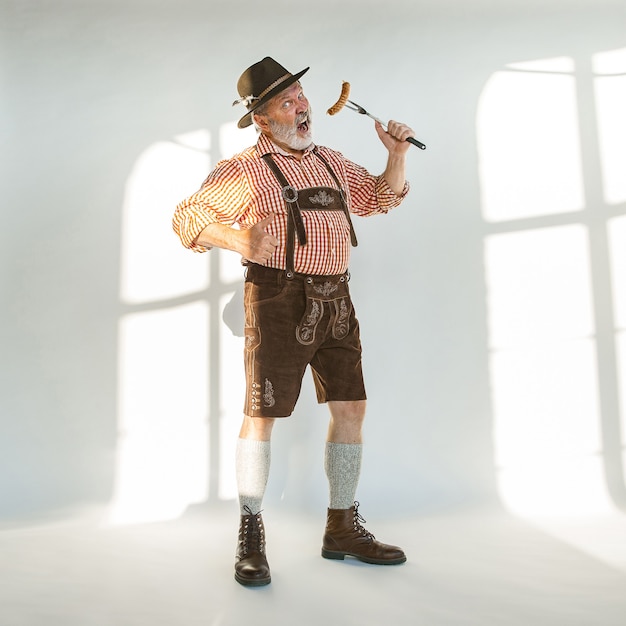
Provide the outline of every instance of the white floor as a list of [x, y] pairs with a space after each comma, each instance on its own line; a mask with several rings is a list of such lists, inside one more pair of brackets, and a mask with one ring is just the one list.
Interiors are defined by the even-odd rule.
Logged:
[[267, 588], [243, 588], [233, 580], [232, 571], [237, 522], [231, 510], [199, 509], [174, 522], [110, 528], [101, 527], [94, 515], [46, 523], [0, 528], [0, 626], [205, 626], [326, 625], [523, 626], [624, 626], [626, 622], [626, 569], [606, 563], [504, 513], [439, 514], [393, 522], [368, 519], [367, 527], [381, 540], [403, 546], [409, 561], [402, 566], [369, 566], [353, 560], [329, 561], [319, 557], [323, 518], [300, 517], [280, 510], [264, 511], [273, 581]]

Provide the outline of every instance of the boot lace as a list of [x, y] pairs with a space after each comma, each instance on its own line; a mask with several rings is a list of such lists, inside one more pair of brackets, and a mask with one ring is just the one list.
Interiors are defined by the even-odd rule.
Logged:
[[242, 518], [242, 525], [240, 539], [242, 552], [245, 556], [249, 553], [259, 552], [264, 554], [265, 540], [264, 529], [261, 516], [261, 511], [254, 514], [246, 504], [243, 508], [247, 515]]
[[362, 525], [366, 523], [366, 519], [358, 512], [359, 502], [355, 500], [354, 505], [354, 516], [353, 518], [354, 528], [357, 533], [368, 539], [372, 541], [375, 540], [374, 535], [370, 532]]

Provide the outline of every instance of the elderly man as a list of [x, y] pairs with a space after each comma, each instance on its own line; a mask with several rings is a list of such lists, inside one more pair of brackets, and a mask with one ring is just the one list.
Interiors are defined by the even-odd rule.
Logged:
[[239, 98], [234, 104], [244, 103], [248, 111], [237, 124], [241, 129], [254, 123], [260, 134], [256, 145], [218, 164], [195, 194], [178, 204], [172, 223], [184, 246], [199, 253], [216, 247], [240, 253], [247, 268], [244, 295], [246, 392], [243, 422], [237, 444], [236, 469], [240, 509], [240, 524], [234, 578], [245, 586], [258, 586], [270, 583], [261, 506], [269, 473], [271, 432], [277, 418], [290, 416], [297, 402], [305, 369], [311, 367], [319, 403], [328, 403], [330, 418], [324, 459], [330, 494], [321, 556], [342, 561], [346, 555], [374, 564], [400, 564], [407, 559], [402, 549], [379, 542], [364, 527], [355, 497], [361, 467], [363, 423], [367, 398], [362, 375], [359, 327], [348, 289], [350, 247], [357, 244], [350, 214], [364, 216], [382, 214], [399, 205], [409, 190], [405, 178], [405, 158], [413, 131], [405, 125], [390, 120], [387, 131], [376, 121], [375, 131], [389, 154], [385, 171], [376, 177], [331, 149], [313, 144], [311, 108], [299, 81], [309, 68], [293, 74], [268, 56], [244, 71], [237, 84]]

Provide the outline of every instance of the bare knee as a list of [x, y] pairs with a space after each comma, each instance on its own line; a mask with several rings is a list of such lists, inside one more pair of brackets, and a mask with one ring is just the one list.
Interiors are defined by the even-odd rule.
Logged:
[[327, 403], [331, 414], [328, 433], [328, 441], [336, 443], [362, 443], [362, 427], [365, 416], [366, 403], [363, 399], [362, 401], [335, 401]]
[[272, 429], [276, 418], [254, 417], [244, 415], [243, 421], [239, 435], [240, 438], [249, 439], [260, 441], [269, 441], [271, 438]]

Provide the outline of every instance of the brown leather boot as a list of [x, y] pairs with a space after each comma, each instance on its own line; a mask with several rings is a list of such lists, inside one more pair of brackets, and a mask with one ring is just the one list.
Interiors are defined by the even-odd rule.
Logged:
[[265, 554], [265, 534], [261, 512], [254, 514], [247, 506], [243, 508], [247, 514], [241, 516], [235, 567], [235, 580], [245, 586], [262, 586], [271, 583], [270, 569]]
[[388, 565], [400, 564], [406, 562], [406, 556], [400, 548], [378, 542], [373, 535], [361, 525], [367, 521], [358, 512], [359, 503], [355, 502], [353, 507], [346, 509], [328, 509], [327, 525], [323, 540], [322, 554], [323, 558], [343, 560], [345, 556], [352, 556], [364, 562], [373, 564]]

